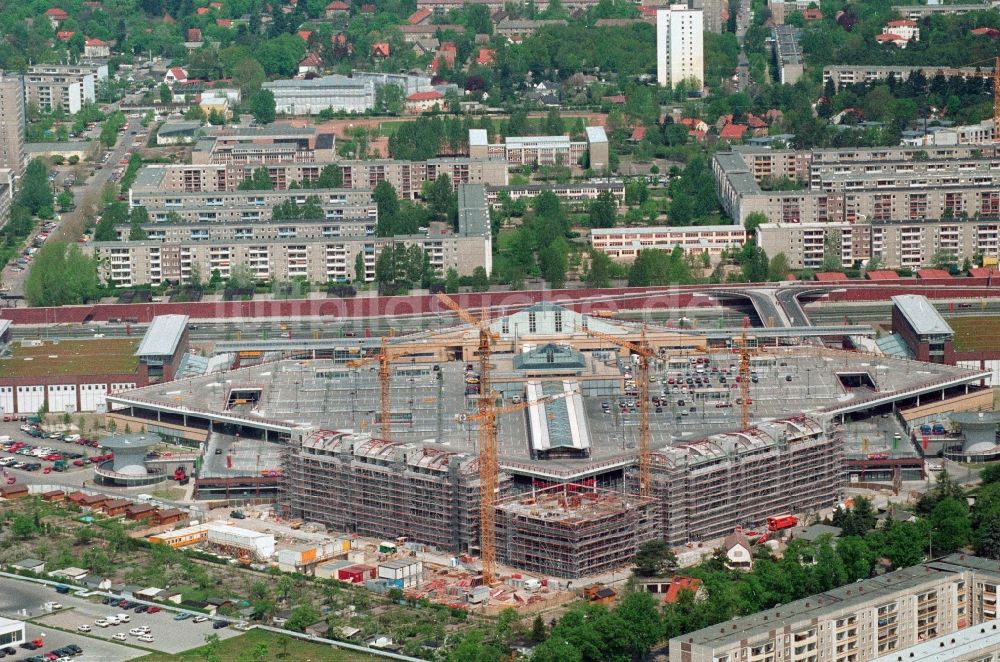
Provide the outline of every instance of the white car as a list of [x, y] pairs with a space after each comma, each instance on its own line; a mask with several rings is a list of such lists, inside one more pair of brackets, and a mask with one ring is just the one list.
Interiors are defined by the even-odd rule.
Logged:
[[86, 633], [91, 631], [91, 627], [87, 624], [83, 624], [77, 627], [78, 632]]
[[194, 617], [193, 622], [195, 623], [199, 623], [204, 622], [208, 620], [208, 617], [203, 615], [199, 615], [199, 616]]
[[124, 633], [117, 633], [112, 636], [112, 639], [119, 641], [126, 641], [128, 636]]
[[143, 627], [130, 628], [129, 635], [137, 637], [149, 633], [148, 630], [150, 629]]
[[106, 618], [106, 622], [110, 625], [117, 625], [119, 624], [119, 620], [117, 616], [116, 616], [111, 615]]
[[98, 619], [96, 620], [95, 621], [95, 626], [105, 628], [106, 628], [111, 624], [105, 619]]
[[130, 622], [130, 618], [129, 614], [123, 613], [119, 613], [116, 617], [120, 623], [126, 623]]
[[140, 641], [146, 643], [153, 643], [154, 639], [152, 635], [148, 634], [144, 634], [138, 637], [138, 641]]

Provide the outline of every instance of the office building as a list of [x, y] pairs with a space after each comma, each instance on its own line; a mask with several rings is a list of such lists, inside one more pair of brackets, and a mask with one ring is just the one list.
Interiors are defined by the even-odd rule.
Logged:
[[372, 81], [355, 80], [349, 77], [340, 75], [330, 75], [309, 79], [298, 79], [280, 80], [265, 82], [262, 86], [274, 94], [276, 105], [276, 113], [292, 115], [313, 115], [325, 110], [350, 113], [363, 113], [373, 108], [375, 101], [375, 85]]
[[586, 163], [592, 170], [607, 167], [609, 157], [607, 137], [603, 127], [587, 127], [585, 141], [572, 141], [569, 136], [542, 136], [506, 137], [504, 142], [489, 143], [485, 129], [469, 129], [469, 154], [472, 159], [505, 159], [509, 165], [524, 165], [537, 166], [560, 165], [572, 166], [578, 164], [586, 157]]
[[916, 360], [951, 365], [955, 365], [954, 338], [954, 331], [928, 299], [921, 295], [893, 295], [892, 324], [892, 332], [899, 335]]
[[684, 4], [674, 4], [666, 8], [658, 9], [656, 13], [657, 65], [657, 82], [662, 87], [675, 87], [684, 82], [693, 90], [701, 91], [704, 81], [703, 30], [703, 14], [701, 9], [690, 9]]
[[72, 115], [79, 112], [83, 105], [96, 102], [96, 88], [99, 82], [107, 78], [107, 64], [96, 65], [38, 65], [29, 67], [24, 77], [24, 90], [26, 103], [35, 105], [41, 110], [50, 111], [60, 108], [64, 113]]
[[[9, 169], [15, 179], [20, 175], [25, 163], [24, 133], [25, 125], [25, 104], [22, 78], [16, 75], [0, 72], [0, 169]], [[5, 196], [0, 192], [0, 199], [7, 198], [9, 207], [10, 190], [10, 177], [4, 177], [8, 190]], [[6, 214], [1, 214], [0, 219], [7, 219]]]
[[[670, 662], [762, 662], [766, 660], [852, 662], [915, 660], [993, 659], [992, 655], [970, 658], [947, 655], [936, 657], [901, 656], [902, 652], [919, 645], [934, 651], [946, 651], [958, 642], [951, 639], [962, 636], [966, 641], [989, 638], [976, 627], [994, 621], [1000, 572], [995, 561], [962, 554], [954, 555], [837, 588], [748, 616], [731, 620], [670, 639]], [[983, 635], [979, 637], [964, 635], [969, 631]]]
[[712, 226], [670, 227], [666, 226], [648, 227], [631, 227], [592, 229], [590, 233], [591, 246], [616, 260], [629, 262], [633, 260], [641, 250], [656, 249], [670, 252], [676, 247], [680, 247], [688, 255], [708, 254], [713, 260], [717, 260], [723, 251], [741, 248], [746, 241], [748, 235], [742, 225], [721, 225]]
[[0, 617], [0, 648], [10, 648], [17, 649], [20, 645], [26, 641], [25, 634], [25, 625], [23, 621], [12, 620]]

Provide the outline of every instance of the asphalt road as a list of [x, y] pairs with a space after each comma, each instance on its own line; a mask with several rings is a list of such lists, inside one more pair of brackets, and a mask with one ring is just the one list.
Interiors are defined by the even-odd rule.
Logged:
[[[77, 206], [75, 210], [62, 214], [52, 234], [56, 234], [60, 228], [69, 221], [76, 219], [78, 215], [83, 213], [82, 207], [79, 203], [87, 198], [98, 194], [110, 180], [119, 162], [130, 148], [135, 137], [130, 132], [140, 129], [140, 119], [129, 119], [125, 133], [119, 135], [119, 139], [107, 160], [105, 167], [94, 170], [94, 175], [86, 179], [82, 184], [73, 188], [74, 196]], [[2, 281], [8, 295], [15, 296], [23, 296], [24, 290], [24, 281], [29, 270], [17, 271], [12, 270], [12, 264], [4, 268], [2, 274]], [[37, 233], [37, 229], [30, 234], [25, 245], [31, 245]], [[74, 240], [78, 237], [66, 238]]]

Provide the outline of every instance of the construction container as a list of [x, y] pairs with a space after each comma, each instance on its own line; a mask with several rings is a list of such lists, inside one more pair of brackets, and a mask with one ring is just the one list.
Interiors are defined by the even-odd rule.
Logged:
[[362, 549], [351, 549], [347, 555], [347, 559], [353, 563], [364, 563], [367, 559], [367, 553]]
[[370, 566], [361, 564], [358, 564], [346, 567], [337, 569], [337, 577], [339, 580], [351, 583], [360, 584], [369, 579], [375, 579], [377, 570], [374, 566]]
[[480, 604], [488, 601], [492, 590], [488, 587], [483, 586], [481, 587], [477, 587], [469, 591], [467, 597], [467, 601], [471, 604]]
[[352, 541], [350, 537], [338, 537], [332, 541], [333, 547], [333, 551], [332, 555], [336, 556], [348, 554], [351, 551]]
[[227, 548], [233, 548], [246, 551], [258, 559], [268, 559], [275, 554], [276, 545], [274, 536], [243, 528], [214, 522], [210, 522], [206, 526], [208, 533], [207, 540], [209, 544]]
[[365, 588], [370, 591], [377, 594], [384, 595], [392, 588], [398, 588], [400, 587], [387, 580], [379, 578], [381, 579], [370, 579], [365, 582]]
[[392, 554], [397, 552], [398, 546], [393, 542], [384, 541], [379, 544], [378, 552], [384, 554]]
[[421, 561], [414, 559], [399, 559], [382, 563], [378, 567], [378, 578], [387, 580], [393, 585], [399, 588], [408, 588], [417, 586], [421, 583], [423, 574], [423, 567]]
[[339, 578], [337, 572], [339, 569], [349, 567], [355, 565], [349, 561], [343, 560], [339, 560], [320, 564], [315, 567], [314, 573], [317, 578], [331, 579], [335, 579]]

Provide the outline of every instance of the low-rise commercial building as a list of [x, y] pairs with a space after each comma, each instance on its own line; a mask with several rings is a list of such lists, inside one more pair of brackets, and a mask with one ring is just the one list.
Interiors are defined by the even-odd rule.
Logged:
[[17, 649], [20, 645], [26, 641], [25, 632], [25, 626], [24, 622], [0, 617], [0, 648], [10, 648]]
[[471, 158], [482, 159], [503, 159], [511, 165], [529, 165], [533, 166], [560, 165], [572, 166], [580, 162], [582, 157], [586, 156], [589, 167], [596, 169], [607, 167], [608, 161], [608, 140], [603, 127], [588, 127], [586, 141], [572, 141], [569, 136], [545, 136], [507, 137], [503, 143], [488, 143], [486, 129], [470, 129], [469, 134], [469, 153]]
[[641, 250], [656, 249], [668, 252], [679, 246], [687, 255], [707, 254], [712, 258], [717, 259], [723, 251], [742, 247], [747, 238], [747, 233], [741, 224], [712, 226], [670, 227], [666, 226], [596, 229], [590, 230], [590, 242], [592, 247], [617, 260], [624, 261], [633, 261]]
[[351, 113], [363, 113], [373, 108], [375, 101], [375, 85], [370, 81], [355, 80], [346, 76], [338, 75], [331, 75], [308, 79], [296, 79], [269, 81], [263, 84], [264, 89], [270, 90], [274, 94], [277, 113], [293, 115], [313, 115], [326, 110]]
[[198, 141], [192, 152], [191, 160], [193, 164], [213, 164], [256, 165], [278, 163], [330, 163], [336, 158], [334, 133], [321, 133], [314, 127], [297, 127], [281, 124], [256, 127], [227, 127], [210, 133]]
[[855, 662], [920, 659], [981, 659], [949, 656], [926, 658], [899, 657], [901, 652], [919, 644], [936, 651], [948, 649], [953, 634], [968, 629], [976, 633], [978, 625], [996, 620], [996, 600], [1000, 574], [994, 561], [967, 555], [956, 554], [944, 558], [851, 584], [784, 605], [674, 638], [669, 642], [670, 662], [717, 662], [721, 660], [830, 660], [838, 662]]
[[610, 193], [615, 199], [618, 204], [624, 203], [624, 196], [625, 186], [623, 181], [585, 181], [568, 184], [521, 184], [502, 186], [490, 186], [487, 190], [488, 199], [492, 208], [500, 208], [504, 195], [515, 201], [524, 199], [529, 200], [537, 196], [544, 191], [553, 193], [561, 200], [572, 205], [582, 205], [593, 201], [602, 193]]

